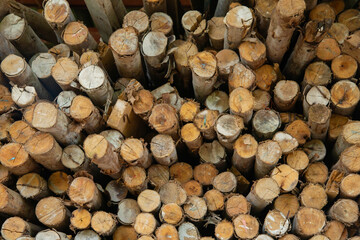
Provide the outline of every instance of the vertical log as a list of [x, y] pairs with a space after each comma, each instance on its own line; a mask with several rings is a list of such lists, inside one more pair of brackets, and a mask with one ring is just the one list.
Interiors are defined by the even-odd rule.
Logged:
[[173, 35], [173, 21], [171, 17], [167, 14], [162, 12], [156, 12], [152, 14], [150, 18], [150, 25], [151, 31], [156, 32], [161, 32], [165, 34], [165, 36], [169, 37], [169, 36]]
[[294, 108], [298, 98], [300, 95], [300, 88], [297, 82], [289, 80], [280, 80], [276, 85], [274, 89], [274, 101], [276, 106], [279, 111], [289, 111], [293, 109]]
[[40, 200], [37, 204], [35, 209], [35, 213], [37, 218], [41, 223], [50, 228], [54, 228], [58, 230], [63, 229], [68, 229], [70, 216], [70, 212], [65, 206], [62, 200], [58, 198], [54, 197], [48, 197]]
[[234, 146], [234, 152], [232, 158], [232, 165], [243, 174], [250, 174], [253, 168], [255, 159], [255, 156], [257, 152], [258, 147], [258, 143], [257, 142], [253, 136], [249, 134], [244, 134], [244, 135], [240, 137], [235, 141]]
[[234, 143], [241, 133], [244, 128], [244, 125], [243, 120], [241, 117], [228, 114], [224, 114], [224, 115], [219, 116], [216, 121], [214, 128], [216, 132], [217, 136], [218, 139], [221, 144], [228, 149], [233, 149], [233, 147]]
[[23, 236], [33, 236], [38, 232], [42, 230], [42, 229], [43, 228], [33, 224], [26, 221], [19, 217], [11, 217], [7, 219], [6, 219], [1, 228], [1, 234], [4, 239], [18, 239]]
[[200, 148], [199, 149], [199, 155], [201, 162], [214, 164], [218, 169], [222, 169], [222, 170], [226, 168], [226, 152], [224, 147], [216, 140], [212, 142], [202, 144]]
[[138, 35], [139, 39], [142, 39], [143, 35], [148, 31], [149, 25], [149, 17], [144, 11], [134, 10], [126, 14], [124, 17], [122, 26], [123, 28], [132, 27], [137, 30], [136, 34]]
[[116, 228], [116, 221], [113, 215], [109, 213], [102, 211], [98, 211], [94, 213], [91, 219], [91, 225], [92, 229], [100, 235], [103, 236], [111, 236], [114, 232]]
[[221, 49], [216, 55], [217, 64], [219, 71], [219, 77], [222, 79], [227, 80], [229, 76], [233, 71], [234, 67], [240, 60], [238, 55], [235, 51], [228, 49]]
[[141, 211], [138, 205], [136, 200], [127, 198], [128, 199], [123, 199], [123, 200], [119, 202], [117, 215], [119, 222], [125, 225], [129, 225], [134, 223], [137, 216]]
[[[215, 50], [219, 51], [223, 49], [224, 43], [225, 26], [224, 21], [224, 17], [214, 17], [207, 21], [208, 28], [208, 32], [210, 44]], [[221, 1], [217, 2], [220, 3], [220, 2]]]
[[252, 70], [246, 67], [241, 63], [236, 63], [234, 66], [232, 71], [229, 76], [228, 81], [229, 91], [230, 93], [235, 89], [239, 87], [243, 87], [243, 88], [251, 90], [254, 88], [256, 81], [256, 76]]
[[174, 141], [171, 137], [172, 136], [161, 134], [159, 134], [152, 138], [150, 145], [151, 152], [153, 156], [157, 162], [163, 165], [169, 166], [176, 162], [178, 159], [175, 142]]
[[241, 62], [246, 65], [252, 69], [257, 69], [263, 65], [265, 63], [266, 59], [266, 48], [265, 44], [261, 42], [258, 38], [254, 37], [248, 37], [244, 39], [243, 39], [238, 48], [240, 55]]
[[68, 57], [62, 57], [57, 60], [56, 64], [52, 67], [51, 72], [52, 77], [53, 77], [56, 82], [64, 91], [68, 91], [73, 90], [77, 93], [78, 85], [77, 80], [76, 80], [78, 76], [79, 70], [78, 66], [75, 61], [72, 60]]
[[329, 126], [330, 118], [331, 114], [331, 110], [327, 107], [323, 105], [319, 104], [315, 104], [309, 108], [309, 112], [308, 123], [310, 128], [311, 134], [312, 139], [320, 139], [325, 140]]
[[254, 99], [250, 91], [244, 88], [240, 87], [239, 87], [235, 89], [230, 93], [229, 100], [230, 112], [235, 115], [239, 115], [239, 116], [243, 117], [243, 119], [246, 126], [250, 121], [252, 117], [253, 113]]
[[198, 48], [201, 50], [207, 45], [208, 39], [207, 30], [206, 32], [207, 27], [207, 23], [200, 12], [196, 10], [192, 10], [188, 11], [182, 16], [181, 21], [182, 26], [185, 31], [185, 34], [186, 38], [194, 38], [195, 41]]
[[257, 179], [264, 177], [266, 175], [274, 168], [281, 157], [282, 153], [280, 146], [277, 142], [271, 140], [267, 140], [267, 141], [260, 143], [257, 150], [254, 168], [255, 175]]
[[319, 233], [320, 233], [325, 226], [326, 222], [326, 218], [325, 214], [320, 210], [316, 210], [318, 209], [304, 207], [299, 210], [296, 214], [293, 221], [293, 225], [294, 231], [298, 236], [305, 237], [310, 237]]
[[28, 173], [19, 178], [16, 184], [16, 187], [22, 197], [37, 200], [39, 200], [50, 195], [49, 188], [48, 190], [47, 183], [44, 178], [42, 178], [39, 174], [33, 173]]
[[93, 50], [97, 47], [97, 43], [96, 42], [85, 25], [80, 22], [69, 22], [71, 23], [67, 24], [62, 34], [62, 37], [64, 41], [70, 48], [73, 51], [80, 55], [87, 50]]

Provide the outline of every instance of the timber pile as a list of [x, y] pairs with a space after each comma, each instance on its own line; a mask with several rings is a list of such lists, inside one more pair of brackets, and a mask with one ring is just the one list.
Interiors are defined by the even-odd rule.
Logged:
[[230, 240], [234, 238], [265, 240], [277, 239], [286, 240], [308, 239], [317, 240], [359, 240], [360, 166], [360, 116], [359, 111], [360, 9], [345, 9], [345, 0], [261, 0], [242, 2], [218, 0], [214, 17], [194, 9], [179, 16], [177, 1], [143, 0], [144, 9], [127, 12], [121, 0], [84, 0], [101, 36], [100, 44], [96, 42], [85, 25], [76, 19], [67, 0], [48, 0], [44, 6], [43, 15], [12, 0], [3, 0], [0, 27], [0, 219], [2, 240], [18, 239], [133, 240]]

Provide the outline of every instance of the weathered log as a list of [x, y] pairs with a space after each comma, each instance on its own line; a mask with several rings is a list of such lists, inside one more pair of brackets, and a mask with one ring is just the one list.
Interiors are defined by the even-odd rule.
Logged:
[[64, 41], [70, 48], [73, 51], [80, 55], [84, 52], [88, 50], [93, 50], [97, 47], [97, 43], [96, 42], [90, 33], [88, 29], [83, 23], [79, 22], [69, 22], [71, 23], [67, 24], [63, 32], [62, 33], [62, 37]]
[[19, 178], [16, 184], [16, 187], [22, 197], [27, 198], [38, 200], [39, 200], [50, 195], [49, 189], [48, 189], [47, 185], [47, 181], [38, 174], [36, 173], [28, 173]]
[[40, 200], [37, 204], [35, 209], [35, 213], [37, 218], [41, 223], [50, 228], [54, 228], [58, 230], [65, 229], [63, 230], [68, 229], [70, 217], [71, 215], [70, 211], [66, 208], [62, 200], [58, 198], [54, 197], [48, 197]]
[[79, 68], [75, 61], [72, 60], [68, 57], [60, 57], [52, 68], [51, 70], [51, 74], [54, 79], [59, 86], [65, 91], [68, 91], [72, 90], [76, 92], [78, 92], [79, 85], [77, 81], [77, 77], [79, 72]]
[[103, 236], [111, 236], [114, 232], [116, 228], [116, 221], [115, 217], [111, 214], [103, 211], [96, 211], [92, 216], [91, 221], [91, 225], [92, 229], [100, 235]]

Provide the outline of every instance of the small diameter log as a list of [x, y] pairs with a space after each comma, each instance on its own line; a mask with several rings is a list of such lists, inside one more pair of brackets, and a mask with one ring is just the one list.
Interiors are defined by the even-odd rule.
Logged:
[[324, 61], [330, 61], [332, 60], [341, 54], [341, 50], [340, 48], [337, 40], [333, 38], [326, 38], [322, 40], [317, 47], [316, 52], [316, 57], [321, 60]]
[[79, 22], [69, 22], [71, 23], [67, 24], [63, 32], [62, 33], [62, 37], [64, 41], [70, 48], [73, 51], [80, 55], [84, 52], [88, 50], [95, 50], [97, 46], [96, 42], [90, 33], [88, 29], [83, 23]]
[[276, 181], [282, 192], [289, 192], [291, 191], [297, 186], [299, 178], [299, 174], [298, 171], [292, 168], [288, 165], [287, 164], [283, 164], [278, 166], [273, 169], [270, 175], [270, 177]]
[[326, 217], [324, 213], [320, 210], [312, 208], [304, 207], [299, 210], [296, 214], [293, 221], [293, 228], [295, 233], [299, 236], [306, 238], [310, 237], [316, 234], [320, 233], [325, 226], [326, 222]]
[[235, 194], [236, 195], [232, 195], [226, 200], [225, 205], [225, 210], [228, 217], [233, 218], [241, 214], [248, 214], [250, 213], [251, 205], [246, 199], [243, 195]]
[[[126, 240], [124, 239], [134, 240], [139, 239], [135, 230], [134, 227], [130, 226], [120, 226], [118, 227], [117, 227], [112, 237], [113, 240]], [[153, 238], [149, 236], [144, 236], [139, 238], [144, 238], [144, 237], [146, 238], [142, 240], [153, 240]], [[149, 238], [151, 239], [146, 239]]]
[[295, 120], [285, 127], [285, 132], [289, 134], [295, 138], [298, 141], [299, 145], [303, 145], [309, 139], [311, 135], [311, 132], [309, 127], [304, 121], [300, 120]]
[[229, 220], [223, 220], [216, 225], [215, 230], [215, 235], [217, 239], [222, 240], [228, 240], [233, 238], [234, 232], [234, 228], [233, 223], [228, 221]]
[[204, 104], [205, 104], [206, 107], [211, 110], [216, 110], [220, 113], [226, 112], [229, 108], [229, 98], [227, 94], [225, 92], [216, 90], [209, 95], [207, 97]]
[[184, 216], [183, 209], [178, 205], [174, 203], [170, 203], [168, 204], [164, 204], [161, 208], [160, 212], [159, 213], [159, 217], [162, 222], [170, 224], [177, 226], [178, 225], [184, 220]]
[[52, 67], [51, 72], [52, 77], [53, 77], [56, 82], [64, 91], [73, 90], [77, 93], [78, 86], [77, 79], [79, 71], [79, 70], [78, 66], [76, 62], [67, 57], [62, 57], [57, 60], [56, 64]]
[[242, 87], [238, 87], [231, 92], [229, 97], [229, 101], [230, 111], [232, 114], [241, 116], [243, 119], [246, 126], [250, 121], [252, 117], [253, 113], [254, 99], [250, 91]]
[[113, 145], [108, 142], [102, 135], [96, 134], [92, 134], [87, 137], [84, 142], [84, 151], [86, 155], [93, 163], [97, 165], [100, 170], [105, 174], [110, 176], [114, 178], [119, 178], [121, 174], [122, 162], [120, 161]]
[[288, 49], [290, 42], [292, 36], [296, 26], [298, 26], [303, 18], [303, 14], [305, 10], [306, 6], [304, 0], [292, 0], [290, 5], [287, 0], [280, 0], [277, 4], [271, 16], [271, 20], [269, 25], [267, 39], [266, 37], [267, 55], [268, 59], [273, 62], [280, 63], [285, 53]]
[[118, 207], [117, 217], [121, 224], [128, 225], [132, 224], [134, 223], [136, 218], [141, 211], [138, 205], [136, 200], [132, 199], [124, 199], [120, 201]]
[[319, 61], [318, 62], [310, 63], [312, 64], [308, 65], [305, 71], [304, 78], [302, 84], [301, 83], [303, 90], [307, 85], [314, 86], [324, 86], [328, 85], [331, 81], [332, 77], [332, 73], [330, 68], [325, 62]]
[[310, 164], [304, 172], [304, 178], [306, 182], [313, 183], [325, 184], [326, 180], [327, 182], [328, 174], [328, 169], [326, 165], [324, 163], [320, 162], [318, 162]]
[[214, 86], [218, 76], [217, 65], [216, 57], [212, 53], [205, 51], [203, 51], [189, 58], [189, 65], [191, 69], [192, 73], [192, 81], [195, 97], [198, 101], [203, 102], [209, 94], [213, 92]]
[[[7, 86], [8, 84], [9, 83], [3, 84], [5, 85], [0, 84], [0, 114], [6, 113], [7, 112], [14, 107], [15, 107], [15, 103], [13, 100], [13, 99], [17, 99], [12, 97], [12, 92], [11, 94]], [[3, 75], [0, 72], [0, 82], [1, 84], [1, 79]]]
[[257, 213], [261, 212], [264, 208], [272, 202], [280, 193], [280, 189], [276, 181], [271, 178], [263, 178], [259, 180], [258, 180], [253, 184], [250, 192], [246, 197], [247, 201], [251, 202], [251, 207], [254, 212]]
[[18, 239], [23, 236], [35, 236], [36, 233], [42, 230], [42, 229], [43, 228], [33, 224], [26, 221], [19, 217], [11, 217], [7, 219], [6, 219], [1, 228], [1, 234], [4, 239], [13, 240]]
[[286, 234], [290, 228], [291, 226], [290, 219], [289, 221], [288, 216], [277, 210], [272, 210], [267, 213], [267, 214], [264, 220], [264, 224], [263, 228], [265, 232], [274, 237], [280, 237]]
[[2, 184], [0, 184], [0, 193], [2, 197], [1, 196], [0, 207], [0, 212], [11, 216], [15, 216], [22, 217], [22, 218], [34, 220], [35, 219], [34, 214], [34, 209], [31, 203], [22, 198], [20, 194], [8, 188]]
[[77, 145], [69, 145], [63, 149], [63, 152], [61, 157], [61, 161], [64, 166], [75, 172], [82, 170], [86, 171], [91, 174], [93, 173], [94, 168], [91, 164], [90, 160], [86, 157], [85, 156], [84, 151]]
[[308, 167], [309, 163], [309, 158], [307, 154], [302, 150], [295, 150], [291, 152], [286, 156], [286, 164], [290, 166], [292, 168], [301, 173], [302, 172]]
[[252, 124], [253, 130], [255, 134], [259, 139], [264, 140], [272, 138], [275, 133], [281, 126], [281, 121], [280, 116], [276, 111], [270, 110], [260, 110], [255, 113], [253, 118], [252, 120]]
[[80, 208], [73, 211], [70, 220], [70, 224], [71, 222], [70, 228], [72, 228], [78, 230], [82, 230], [86, 229], [90, 227], [91, 219], [91, 214], [88, 210], [81, 208]]
[[331, 98], [330, 91], [324, 86], [314, 86], [307, 90], [304, 90], [303, 95], [303, 112], [304, 116], [308, 117], [309, 111], [310, 106], [317, 104], [317, 105], [322, 104], [320, 105], [328, 106]]
[[208, 186], [212, 184], [213, 180], [218, 173], [218, 171], [214, 165], [210, 163], [202, 163], [198, 165], [194, 168], [193, 176], [194, 174], [194, 179], [204, 186]]
[[136, 218], [134, 224], [134, 228], [136, 232], [140, 235], [151, 235], [155, 230], [157, 226], [157, 221], [152, 213], [140, 213]]
[[91, 228], [100, 235], [103, 236], [111, 236], [114, 232], [116, 228], [116, 223], [117, 223], [115, 218], [112, 214], [102, 211], [97, 211], [92, 215], [91, 222]]
[[275, 8], [278, 1], [274, 0], [268, 0], [264, 1], [258, 0], [255, 3], [254, 9], [256, 17], [257, 22], [256, 23], [258, 31], [263, 37], [266, 37], [267, 35], [268, 30], [270, 22], [271, 14]]
[[55, 139], [51, 134], [42, 132], [37, 132], [26, 142], [24, 146], [26, 150], [35, 161], [42, 165], [46, 168], [53, 171], [65, 169], [61, 162], [62, 149]]
[[233, 71], [234, 66], [240, 61], [238, 54], [234, 51], [229, 49], [222, 49], [216, 54], [217, 66], [219, 70], [219, 77], [222, 79], [227, 80], [229, 76]]
[[[161, 226], [157, 228], [155, 233], [156, 237], [156, 239], [161, 240], [165, 240], [170, 238], [171, 239], [179, 240], [179, 234], [177, 230], [173, 225], [169, 224], [162, 224]], [[143, 239], [143, 237], [141, 237], [141, 240], [153, 240], [153, 238], [149, 239]]]
[[264, 142], [260, 143], [257, 150], [255, 163], [254, 168], [255, 175], [258, 180], [266, 175], [275, 167], [282, 155], [282, 151], [280, 145], [276, 142], [272, 140], [267, 140]]
[[279, 111], [289, 111], [293, 109], [294, 108], [299, 96], [300, 96], [300, 88], [297, 82], [289, 80], [280, 80], [276, 85], [274, 89], [274, 101], [276, 106]]
[[180, 183], [180, 184], [184, 184], [189, 181], [193, 178], [193, 170], [191, 165], [187, 163], [183, 162], [179, 162], [174, 164], [169, 168], [170, 178]]
[[142, 89], [136, 93], [133, 100], [132, 105], [134, 111], [136, 115], [140, 116], [143, 120], [147, 121], [152, 109], [154, 105], [154, 101], [155, 101], [154, 97], [149, 90]]
[[120, 148], [120, 155], [122, 159], [126, 161], [129, 165], [136, 165], [144, 168], [148, 168], [151, 164], [152, 163], [152, 159], [146, 146], [142, 140], [133, 138], [129, 138], [124, 140]]
[[[358, 133], [360, 130], [360, 122], [354, 121], [356, 122], [351, 122], [346, 124], [337, 139], [333, 149], [333, 155], [337, 157], [341, 155], [343, 155], [343, 159], [352, 162], [350, 159], [355, 157], [357, 155], [354, 155], [358, 149], [356, 146], [351, 146], [353, 145], [357, 145], [360, 141], [360, 137]], [[353, 155], [351, 151], [355, 151]], [[344, 164], [339, 164], [342, 165]], [[350, 164], [349, 167], [351, 166]]]
[[25, 121], [19, 120], [10, 125], [10, 126], [8, 129], [8, 131], [10, 135], [12, 141], [18, 143], [23, 144], [29, 139], [36, 133], [36, 130], [33, 128], [28, 124]]
[[225, 203], [225, 199], [224, 194], [219, 191], [215, 189], [211, 189], [204, 194], [204, 198], [206, 202], [207, 206], [207, 209], [210, 211], [214, 211], [212, 212], [223, 210], [224, 208]]
[[325, 157], [327, 152], [325, 145], [322, 141], [317, 139], [313, 139], [304, 144], [303, 149], [306, 153], [311, 161], [312, 162], [320, 161], [324, 160]]
[[39, 167], [39, 166], [30, 156], [22, 145], [18, 143], [10, 143], [3, 145], [0, 149], [0, 161], [3, 166], [9, 169], [10, 172], [16, 175], [23, 175], [30, 172], [37, 171], [38, 171]]
[[334, 203], [330, 209], [328, 215], [333, 219], [339, 221], [343, 223], [347, 226], [353, 225], [358, 220], [359, 214], [359, 209], [358, 204], [354, 200], [346, 199], [340, 199]]
[[358, 174], [350, 174], [348, 175], [342, 179], [340, 186], [340, 196], [344, 198], [351, 198], [353, 199], [360, 195], [360, 175]]
[[327, 106], [319, 104], [315, 104], [309, 108], [308, 124], [310, 128], [311, 134], [312, 139], [320, 139], [325, 140], [329, 126], [330, 121], [331, 111]]
[[168, 104], [161, 103], [154, 106], [151, 112], [151, 114], [149, 118], [149, 125], [153, 128], [159, 133], [163, 134], [167, 134], [171, 136], [175, 141], [179, 138], [178, 133], [179, 127], [179, 123], [177, 114], [175, 108]]
[[122, 77], [133, 78], [140, 80], [144, 77], [142, 66], [138, 40], [137, 32], [135, 28], [131, 27], [127, 27], [116, 30], [110, 37], [109, 41], [109, 45], [113, 53], [116, 65], [119, 73]]
[[207, 212], [207, 206], [205, 201], [203, 198], [195, 196], [190, 196], [187, 201], [184, 205], [183, 207], [185, 215], [192, 221], [197, 222], [203, 220]]
[[266, 48], [265, 44], [261, 42], [258, 38], [254, 37], [249, 37], [244, 39], [241, 43], [238, 48], [240, 55], [241, 62], [246, 65], [252, 69], [257, 69], [265, 63], [266, 59]]
[[226, 28], [225, 27], [224, 21], [224, 17], [218, 17], [214, 16], [207, 22], [208, 28], [208, 32], [210, 44], [215, 50], [220, 51], [223, 49], [224, 45], [224, 36]]
[[184, 240], [186, 239], [191, 240], [199, 240], [200, 238], [200, 234], [198, 229], [195, 225], [190, 222], [185, 222], [181, 224], [178, 229], [179, 236], [179, 240]]
[[70, 211], [66, 208], [63, 202], [64, 201], [59, 198], [53, 197], [48, 197], [40, 200], [37, 204], [35, 209], [35, 213], [37, 218], [41, 223], [50, 228], [54, 228], [58, 230], [65, 229], [63, 230], [68, 229], [69, 224], [69, 220], [71, 215]]
[[217, 118], [214, 128], [216, 132], [217, 136], [218, 139], [221, 144], [228, 149], [233, 149], [233, 147], [234, 143], [241, 133], [244, 128], [243, 118], [235, 115], [226, 114], [219, 116], [218, 119]]
[[186, 123], [181, 129], [181, 137], [182, 141], [184, 141], [186, 145], [190, 150], [190, 151], [195, 152], [202, 146], [203, 140], [201, 133], [197, 127], [192, 123]]
[[228, 193], [233, 192], [236, 190], [237, 184], [237, 180], [235, 175], [231, 172], [227, 171], [228, 172], [223, 172], [219, 174], [213, 179], [213, 183], [212, 184], [214, 187], [216, 189], [223, 193]]
[[78, 122], [82, 125], [84, 130], [89, 134], [97, 132], [100, 132], [104, 127], [105, 123], [99, 110], [95, 107], [90, 99], [84, 96], [80, 95], [79, 95], [72, 99], [70, 110], [70, 115], [74, 120]]
[[0, 23], [0, 33], [4, 35], [4, 37], [10, 41], [26, 58], [31, 58], [35, 54], [39, 52], [46, 52], [49, 50], [46, 46], [36, 34], [32, 28], [25, 19], [18, 16], [12, 13], [11, 13], [4, 17]]
[[184, 12], [186, 13], [182, 16], [181, 21], [182, 26], [185, 31], [185, 35], [187, 39], [193, 38], [195, 41], [197, 46], [200, 50], [204, 48], [208, 43], [207, 27], [207, 23], [206, 19], [204, 19], [202, 14], [198, 11], [194, 10], [189, 10], [191, 11]]
[[257, 219], [249, 214], [239, 214], [233, 221], [235, 231], [235, 235], [239, 238], [244, 239], [252, 239], [256, 237], [258, 235], [259, 231], [259, 223]]
[[348, 55], [340, 55], [338, 56], [332, 60], [331, 65], [331, 69], [335, 79], [338, 80], [350, 79], [354, 77], [357, 72], [358, 66], [358, 64], [356, 60], [352, 57]]
[[179, 114], [180, 120], [184, 122], [192, 122], [197, 113], [200, 111], [200, 104], [194, 101], [188, 101], [184, 103], [183, 103], [180, 109]]
[[36, 235], [35, 240], [44, 240], [48, 239], [61, 240], [67, 240], [69, 239], [65, 233], [54, 230], [47, 229], [40, 232]]
[[241, 63], [236, 63], [233, 67], [233, 69], [228, 78], [229, 93], [230, 93], [235, 89], [239, 87], [243, 87], [243, 88], [251, 90], [254, 88], [256, 81], [256, 76], [254, 72], [250, 69], [246, 67]]
[[22, 197], [27, 198], [38, 200], [39, 200], [50, 195], [49, 189], [48, 189], [47, 185], [47, 181], [38, 174], [36, 173], [28, 173], [19, 178], [16, 184], [16, 187]]
[[283, 194], [281, 195], [275, 199], [274, 204], [274, 209], [275, 209], [279, 211], [285, 216], [289, 219], [295, 216], [300, 207], [299, 201], [296, 195], [290, 194]]
[[66, 192], [69, 186], [70, 186], [70, 182], [72, 181], [72, 177], [64, 172], [60, 171], [57, 171], [50, 175], [49, 179], [48, 180], [48, 186], [51, 191], [57, 195], [62, 195], [66, 194]]
[[344, 224], [338, 221], [334, 220], [330, 221], [329, 220], [324, 230], [323, 234], [329, 238], [329, 239], [342, 240], [347, 239], [348, 235], [348, 233], [347, 229]]
[[166, 166], [158, 164], [154, 164], [150, 166], [148, 170], [148, 176], [150, 184], [155, 187], [156, 191], [157, 190], [163, 185], [169, 181], [170, 177], [169, 168]]
[[10, 81], [20, 87], [31, 86], [35, 88], [37, 94], [40, 98], [45, 99], [51, 100], [52, 98], [48, 91], [46, 90], [32, 71], [30, 67], [23, 58], [12, 54], [6, 57], [1, 63], [1, 70]]
[[131, 166], [127, 168], [123, 171], [122, 176], [121, 176], [125, 186], [128, 190], [128, 191], [134, 195], [138, 195], [141, 192], [147, 188], [148, 179], [147, 179], [145, 170], [141, 167], [135, 166]]
[[88, 240], [86, 239], [95, 240], [101, 240], [100, 236], [94, 231], [92, 230], [84, 230], [79, 232], [78, 232], [75, 237], [74, 240]]
[[171, 17], [167, 14], [162, 12], [156, 12], [152, 14], [150, 18], [150, 25], [151, 31], [157, 32], [161, 32], [165, 34], [165, 36], [169, 37], [169, 36], [173, 35], [173, 21]]
[[132, 27], [136, 29], [137, 30], [137, 34], [139, 37], [140, 40], [147, 31], [148, 31], [149, 25], [149, 16], [151, 15], [147, 15], [144, 11], [137, 10], [133, 10], [133, 11], [128, 12], [124, 17], [122, 26], [123, 28]]
[[35, 88], [31, 86], [19, 87], [16, 85], [12, 87], [11, 97], [12, 99], [18, 106], [23, 108], [29, 106], [35, 102], [37, 98], [37, 94]]
[[174, 181], [169, 181], [161, 187], [159, 191], [161, 202], [164, 204], [175, 203], [179, 205], [180, 206], [184, 204], [187, 198], [186, 192], [181, 186], [178, 182]]
[[85, 177], [76, 177], [71, 183], [67, 191], [67, 194], [72, 202], [77, 205], [91, 209], [95, 209], [95, 210], [100, 208], [102, 204], [102, 198], [101, 194], [93, 180], [89, 178]]
[[214, 127], [219, 114], [219, 112], [215, 110], [209, 110], [205, 109], [197, 114], [194, 119], [194, 123], [197, 128], [199, 129], [205, 139], [210, 140], [214, 139], [216, 137], [216, 133]]
[[158, 163], [162, 164], [163, 165], [169, 166], [176, 162], [178, 158], [175, 143], [171, 136], [162, 134], [159, 134], [152, 138], [150, 145], [150, 148], [152, 155]]
[[237, 139], [234, 144], [234, 152], [232, 158], [232, 165], [243, 174], [250, 174], [253, 168], [255, 159], [255, 156], [257, 152], [258, 147], [258, 143], [253, 136], [249, 134], [245, 134]]
[[214, 142], [206, 143], [202, 144], [202, 145], [199, 149], [199, 155], [201, 162], [214, 164], [218, 169], [225, 169], [226, 167], [226, 151], [224, 147], [216, 140], [212, 141]]
[[246, 36], [250, 31], [252, 27], [254, 17], [252, 11], [248, 7], [244, 6], [239, 6], [234, 8], [227, 12], [224, 21], [226, 28], [224, 42], [224, 48], [229, 49], [227, 48], [234, 49], [238, 48], [241, 42]]
[[301, 205], [306, 207], [313, 208], [321, 210], [327, 203], [327, 195], [324, 188], [321, 185], [317, 184], [310, 184], [306, 186], [305, 186], [301, 192], [299, 196], [300, 198]]
[[266, 64], [255, 70], [255, 76], [256, 74], [255, 82], [257, 87], [262, 90], [266, 91], [270, 91], [275, 83], [277, 82], [278, 78], [277, 74], [273, 66]]
[[283, 154], [288, 154], [294, 151], [298, 146], [299, 145], [296, 139], [296, 138], [285, 132], [280, 131], [276, 133], [275, 134], [272, 140], [278, 142], [278, 143], [280, 146]]

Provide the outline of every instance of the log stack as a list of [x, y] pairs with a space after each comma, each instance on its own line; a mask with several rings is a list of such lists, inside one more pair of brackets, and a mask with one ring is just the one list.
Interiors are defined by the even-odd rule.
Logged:
[[306, 0], [205, 1], [208, 10], [203, 14], [197, 9], [192, 9], [179, 16], [177, 1], [143, 0], [144, 8], [127, 12], [121, 0], [84, 0], [101, 38], [97, 43], [84, 22], [77, 21], [68, 0], [48, 0], [42, 15], [12, 0], [5, 0], [4, 14], [0, 14], [0, 209], [1, 239], [118, 240], [216, 240], [246, 239], [269, 240], [275, 239], [358, 240], [360, 233], [360, 116], [359, 111], [360, 17], [359, 4], [354, 6], [343, 0], [312, 1]]

